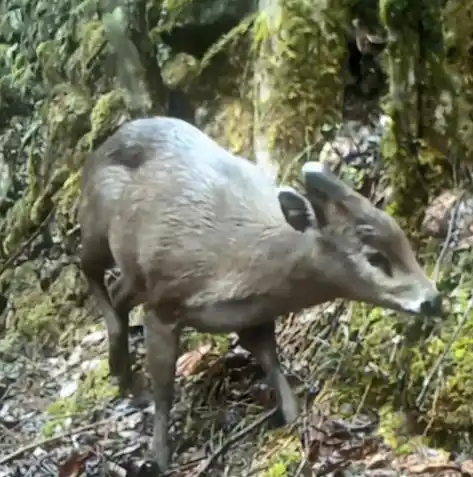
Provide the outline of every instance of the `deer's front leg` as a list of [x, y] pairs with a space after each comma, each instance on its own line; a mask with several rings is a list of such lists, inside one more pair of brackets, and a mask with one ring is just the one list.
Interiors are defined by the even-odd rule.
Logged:
[[275, 322], [271, 322], [245, 329], [239, 332], [240, 344], [254, 355], [269, 378], [270, 384], [274, 387], [279, 405], [285, 420], [287, 424], [294, 422], [297, 418], [299, 414], [299, 408], [296, 397], [281, 369], [280, 363], [277, 354], [277, 348], [275, 336]]
[[172, 320], [166, 321], [166, 316], [159, 314], [149, 309], [145, 310], [144, 326], [148, 363], [152, 384], [155, 409], [153, 439], [153, 453], [161, 472], [165, 471], [169, 465], [170, 455], [168, 432], [170, 411], [172, 406], [174, 394], [174, 378], [179, 345], [180, 329]]

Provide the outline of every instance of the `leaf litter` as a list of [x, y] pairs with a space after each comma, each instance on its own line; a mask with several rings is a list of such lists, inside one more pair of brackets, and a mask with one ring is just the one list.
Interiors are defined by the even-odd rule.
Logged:
[[[297, 424], [281, 428], [281, 416], [277, 410], [273, 391], [265, 384], [264, 373], [247, 352], [234, 339], [227, 351], [220, 355], [212, 344], [201, 344], [180, 355], [176, 371], [176, 401], [172, 413], [171, 433], [176, 450], [171, 470], [160, 474], [148, 451], [152, 433], [153, 407], [146, 378], [140, 395], [129, 399], [111, 398], [102, 404], [65, 417], [52, 435], [45, 437], [42, 432], [49, 419], [47, 408], [57, 398], [68, 398], [78, 391], [80, 381], [106, 357], [106, 334], [104, 329], [89, 333], [72, 351], [65, 351], [40, 359], [23, 352], [13, 356], [2, 355], [0, 397], [0, 477], [77, 477], [88, 476], [141, 477], [162, 475], [171, 477], [234, 476], [359, 476], [376, 477], [417, 476], [473, 476], [473, 460], [466, 458], [453, 458], [449, 453], [425, 447], [408, 455], [398, 456], [378, 434], [379, 417], [375, 411], [359, 413], [353, 422], [331, 414], [315, 402], [322, 383], [303, 383], [291, 373], [287, 376], [305, 399], [306, 408]], [[282, 450], [269, 442], [269, 449], [259, 455], [273, 432], [282, 432], [297, 439], [302, 450], [299, 461], [287, 466], [286, 474], [268, 473], [268, 460], [260, 456], [276, 455]], [[144, 349], [142, 330], [138, 327], [131, 340], [139, 363], [143, 361]], [[293, 330], [287, 327], [282, 336], [286, 344], [291, 343]], [[135, 373], [145, 375], [140, 363]], [[333, 305], [327, 309], [333, 312], [338, 308]], [[309, 314], [299, 319], [312, 320]]]

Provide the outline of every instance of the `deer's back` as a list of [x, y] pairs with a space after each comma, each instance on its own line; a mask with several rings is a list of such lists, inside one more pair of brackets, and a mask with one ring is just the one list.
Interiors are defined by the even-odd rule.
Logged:
[[218, 294], [232, 296], [241, 294], [242, 289], [250, 286], [248, 274], [251, 268], [262, 269], [259, 265], [271, 259], [276, 261], [279, 257], [271, 257], [271, 251], [260, 246], [281, 229], [291, 232], [283, 217], [278, 200], [275, 183], [264, 171], [245, 159], [233, 156], [196, 128], [180, 120], [169, 118], [140, 119], [149, 133], [141, 143], [145, 159], [131, 175], [118, 203], [117, 213], [111, 221], [110, 244], [116, 261], [125, 274], [150, 287], [155, 287], [154, 296], [163, 296], [201, 301]]

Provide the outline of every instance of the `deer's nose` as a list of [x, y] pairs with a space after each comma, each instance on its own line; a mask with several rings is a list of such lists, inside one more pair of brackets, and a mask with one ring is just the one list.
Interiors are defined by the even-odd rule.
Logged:
[[427, 316], [442, 316], [443, 312], [443, 303], [442, 296], [437, 292], [431, 296], [421, 304], [421, 313]]

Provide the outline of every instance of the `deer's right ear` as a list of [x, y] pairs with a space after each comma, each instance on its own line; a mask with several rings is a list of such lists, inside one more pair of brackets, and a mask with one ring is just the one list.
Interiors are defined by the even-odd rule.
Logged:
[[309, 193], [322, 194], [332, 201], [337, 202], [343, 199], [346, 194], [346, 186], [331, 171], [329, 167], [326, 163], [310, 161], [303, 165], [302, 169], [302, 173], [304, 176], [306, 188]]
[[313, 227], [317, 225], [315, 214], [311, 204], [308, 200], [294, 189], [290, 187], [280, 187], [278, 190], [278, 197], [281, 207], [283, 213], [287, 222], [295, 229], [303, 233], [308, 228]]

